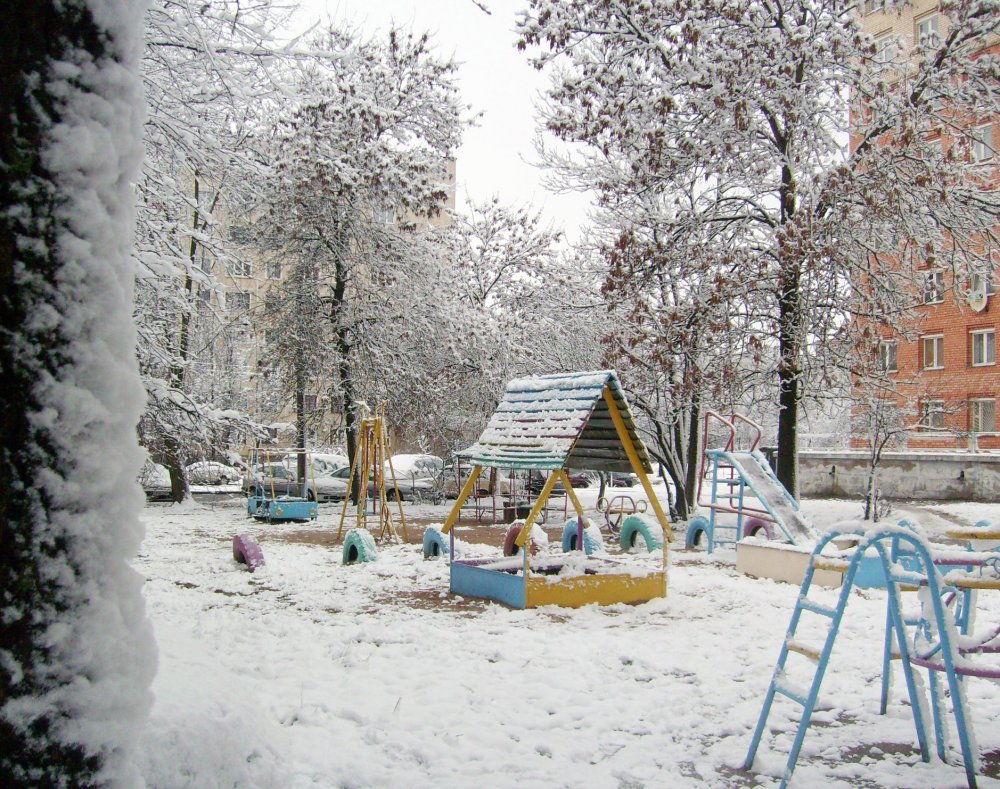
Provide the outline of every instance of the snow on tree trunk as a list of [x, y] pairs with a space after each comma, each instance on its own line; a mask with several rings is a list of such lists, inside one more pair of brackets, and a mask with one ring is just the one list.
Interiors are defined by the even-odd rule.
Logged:
[[130, 752], [153, 699], [149, 689], [156, 663], [155, 647], [141, 592], [142, 579], [127, 563], [140, 546], [142, 494], [135, 480], [142, 458], [134, 429], [144, 401], [136, 364], [130, 306], [134, 274], [129, 255], [134, 219], [132, 186], [139, 164], [142, 96], [137, 72], [143, 4], [114, 0], [11, 0], [0, 5], [0, 18], [8, 32], [4, 77], [0, 82], [0, 153], [4, 176], [0, 181], [0, 348], [3, 482], [0, 495], [0, 765], [5, 785], [81, 786], [142, 784]]

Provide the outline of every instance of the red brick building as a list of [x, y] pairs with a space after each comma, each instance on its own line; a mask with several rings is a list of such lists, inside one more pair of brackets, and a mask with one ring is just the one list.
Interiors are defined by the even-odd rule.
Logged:
[[[1000, 321], [1000, 296], [997, 275], [968, 277], [957, 283], [949, 273], [927, 267], [923, 303], [913, 339], [885, 340], [879, 350], [880, 365], [899, 383], [914, 418], [921, 426], [907, 435], [907, 447], [914, 449], [1000, 449], [996, 404], [1000, 390], [1000, 368], [997, 364], [996, 339]], [[898, 41], [913, 47], [919, 42], [946, 34], [947, 18], [939, 13], [937, 0], [912, 0], [904, 10], [882, 11], [882, 2], [863, 2], [863, 27], [885, 45], [878, 48], [889, 60]], [[946, 151], [964, 134], [975, 177], [994, 189], [1000, 186], [997, 117], [971, 118], [951, 130], [937, 129], [927, 135]], [[997, 53], [1000, 49], [996, 40], [984, 41], [984, 52]]]

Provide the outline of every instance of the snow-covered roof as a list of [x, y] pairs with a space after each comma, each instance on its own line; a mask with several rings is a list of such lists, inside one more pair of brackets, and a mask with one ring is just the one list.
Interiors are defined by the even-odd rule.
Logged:
[[651, 473], [652, 469], [646, 449], [638, 435], [634, 420], [615, 372], [610, 370], [554, 374], [516, 379], [508, 383], [504, 396], [477, 442], [461, 454], [477, 466], [552, 470], [562, 468], [587, 469], [603, 471], [628, 471], [634, 469], [613, 420], [604, 392], [608, 391], [624, 424], [628, 440], [645, 472]]

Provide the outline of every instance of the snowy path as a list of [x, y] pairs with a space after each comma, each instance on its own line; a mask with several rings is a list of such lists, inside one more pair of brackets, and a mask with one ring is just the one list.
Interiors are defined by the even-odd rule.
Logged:
[[[146, 595], [160, 650], [157, 700], [144, 741], [142, 767], [149, 786], [170, 787], [630, 787], [776, 786], [799, 709], [776, 703], [771, 722], [781, 733], [765, 737], [753, 774], [743, 774], [741, 765], [798, 588], [737, 575], [726, 560], [674, 551], [668, 598], [639, 606], [523, 611], [448, 596], [445, 563], [423, 561], [419, 544], [383, 549], [376, 564], [344, 567], [338, 549], [269, 539], [275, 529], [246, 520], [237, 501], [219, 502], [212, 507], [151, 506], [146, 510], [147, 536], [138, 569], [147, 575]], [[795, 786], [963, 787], [961, 767], [919, 763], [911, 718], [897, 688], [889, 716], [877, 716], [883, 604], [877, 592], [853, 599], [821, 695], [821, 703], [797, 769]], [[970, 694], [982, 751], [1000, 752], [1000, 691], [989, 682], [973, 681]], [[231, 536], [242, 530], [260, 536], [268, 565], [251, 576], [231, 560]], [[807, 502], [803, 508], [819, 527], [838, 507], [827, 502]], [[1000, 616], [1000, 600], [987, 600], [980, 621]], [[956, 517], [976, 516], [973, 504], [945, 508]]]

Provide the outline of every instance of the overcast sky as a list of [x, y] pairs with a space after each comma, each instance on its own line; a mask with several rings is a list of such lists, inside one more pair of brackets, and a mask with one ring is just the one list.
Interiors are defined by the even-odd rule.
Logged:
[[530, 204], [541, 209], [552, 224], [574, 236], [585, 219], [587, 200], [579, 195], [553, 195], [542, 186], [543, 173], [530, 164], [536, 159], [533, 143], [535, 133], [534, 102], [545, 83], [545, 77], [529, 66], [524, 54], [515, 50], [514, 20], [516, 12], [527, 5], [519, 0], [480, 0], [492, 13], [486, 14], [471, 0], [302, 0], [301, 21], [328, 17], [349, 23], [367, 33], [387, 29], [392, 23], [419, 32], [428, 31], [442, 55], [453, 57], [459, 64], [459, 82], [465, 102], [483, 114], [477, 127], [467, 131], [457, 157], [457, 200], [460, 208], [467, 195], [481, 201], [497, 194], [505, 203]]

